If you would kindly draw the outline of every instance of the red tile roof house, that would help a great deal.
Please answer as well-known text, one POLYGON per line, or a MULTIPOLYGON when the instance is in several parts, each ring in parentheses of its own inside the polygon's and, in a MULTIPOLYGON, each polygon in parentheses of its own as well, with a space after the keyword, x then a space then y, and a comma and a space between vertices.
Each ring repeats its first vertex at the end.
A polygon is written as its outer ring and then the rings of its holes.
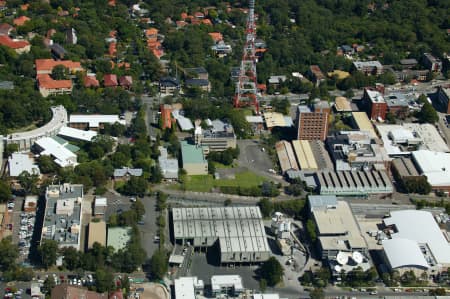
POLYGON ((132 86, 133 81, 131 76, 122 76, 119 78, 119 82, 120 86, 121 86, 126 89, 130 89, 132 86))
POLYGON ((31 48, 31 46, 29 42, 24 40, 14 40, 9 37, 10 36, 3 35, 1 36, 0 37, 0 45, 7 47, 14 50, 17 54, 29 53, 31 48))
POLYGON ((88 88, 93 87, 98 87, 100 86, 99 82, 96 78, 95 75, 88 75, 84 77, 83 82, 84 83, 84 87, 88 88))
POLYGON ((117 75, 113 74, 108 74, 104 75, 104 86, 107 87, 117 87, 118 85, 117 75))
POLYGON ((31 20, 31 19, 25 16, 20 16, 22 17, 19 17, 13 20, 13 24, 17 26, 23 26, 26 22, 31 20))
POLYGON ((12 30, 14 30, 14 27, 11 25, 6 23, 2 23, 1 25, 0 23, 0 35, 10 35, 12 30))
POLYGON ((76 62, 69 60, 64 60, 58 61, 51 59, 37 59, 35 62, 37 75, 44 74, 51 74, 54 67, 58 65, 62 65, 69 69, 70 73, 75 73, 79 71, 81 72, 85 70, 81 67, 81 66, 80 62, 76 62))
POLYGON ((70 80, 55 80, 50 77, 50 75, 46 74, 40 74, 42 75, 37 75, 37 79, 40 92, 43 97, 48 97, 49 95, 53 95, 71 93, 72 91, 72 81, 70 80))

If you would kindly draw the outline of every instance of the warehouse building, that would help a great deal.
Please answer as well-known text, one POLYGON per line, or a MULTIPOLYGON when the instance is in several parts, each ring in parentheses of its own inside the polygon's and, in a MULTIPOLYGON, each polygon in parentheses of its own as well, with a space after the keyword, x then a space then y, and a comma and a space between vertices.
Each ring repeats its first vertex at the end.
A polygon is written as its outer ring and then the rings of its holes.
POLYGON ((77 250, 80 250, 80 241, 82 217, 81 206, 83 198, 83 185, 64 184, 62 185, 51 185, 47 187, 45 195, 46 202, 45 211, 45 216, 43 221, 41 237, 41 244, 44 239, 55 240, 58 244, 59 248, 69 247, 73 247, 77 250))
POLYGON ((188 175, 206 175, 208 172, 208 162, 205 157, 205 149, 201 146, 190 144, 186 141, 181 141, 181 151, 182 165, 188 175))
POLYGON ((383 219, 384 224, 389 234, 389 239, 383 241, 384 252, 387 262, 391 269, 395 269, 401 272, 409 270, 418 271, 422 271, 427 270, 431 272, 439 271, 450 266, 450 245, 434 219, 433 215, 429 211, 409 210, 403 210, 401 211, 392 211, 389 217, 383 219))
POLYGON ((295 152, 300 169, 306 171, 313 171, 318 169, 318 166, 315 159, 312 148, 309 141, 305 140, 293 140, 292 142, 293 148, 295 152))
POLYGON ((174 280, 174 287, 175 299, 189 299, 204 298, 203 294, 204 290, 204 284, 203 280, 200 280, 196 277, 181 277, 174 280))
POLYGON ((188 244, 199 250, 205 250, 214 245, 219 246, 221 264, 234 263, 259 263, 267 260, 271 254, 266 235, 259 207, 254 206, 252 207, 221 207, 199 208, 173 208, 172 211, 174 242, 181 244, 188 244))
POLYGON ((446 193, 450 193, 450 153, 444 153, 427 150, 420 150, 412 152, 412 159, 418 170, 421 174, 426 176, 429 183, 432 186, 433 190, 442 191, 446 193))
POLYGON ((353 196, 366 196, 370 194, 389 194, 393 192, 393 187, 390 179, 384 170, 373 170, 371 171, 321 171, 316 174, 321 196, 322 195, 353 196))
POLYGON ((371 138, 378 138, 372 123, 365 112, 352 112, 352 117, 353 127, 360 130, 360 131, 364 131, 368 132, 371 138))
POLYGON ((293 149, 291 145, 292 144, 287 141, 283 140, 278 142, 275 145, 276 150, 282 172, 283 173, 284 173, 289 170, 299 170, 299 168, 296 160, 295 157, 293 149))
POLYGON ((89 223, 88 236, 88 244, 87 248, 89 249, 93 248, 94 243, 97 243, 103 246, 107 245, 106 244, 106 235, 107 231, 106 228, 106 224, 104 220, 101 220, 97 222, 93 222, 93 221, 89 223))
POLYGON ((345 253, 349 253, 358 252, 367 258, 368 252, 368 247, 362 235, 349 205, 346 201, 339 201, 332 197, 314 196, 309 196, 308 199, 311 213, 316 224, 322 259, 329 261, 333 261, 337 259, 339 252, 341 257, 345 253))

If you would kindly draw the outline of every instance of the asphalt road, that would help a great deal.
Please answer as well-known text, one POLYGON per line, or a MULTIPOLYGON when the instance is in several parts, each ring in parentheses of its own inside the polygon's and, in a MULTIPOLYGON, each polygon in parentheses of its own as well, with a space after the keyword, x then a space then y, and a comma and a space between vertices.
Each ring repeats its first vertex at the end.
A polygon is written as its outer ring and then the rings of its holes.
MULTIPOLYGON (((158 248, 160 243, 154 243, 154 238, 157 233, 157 228, 156 221, 158 214, 156 210, 156 199, 153 197, 144 197, 141 201, 143 202, 146 212, 143 219, 143 224, 139 224, 138 227, 141 234, 141 242, 142 246, 146 251, 147 257, 151 257, 158 248)), ((169 239, 167 235, 166 240, 169 239)))

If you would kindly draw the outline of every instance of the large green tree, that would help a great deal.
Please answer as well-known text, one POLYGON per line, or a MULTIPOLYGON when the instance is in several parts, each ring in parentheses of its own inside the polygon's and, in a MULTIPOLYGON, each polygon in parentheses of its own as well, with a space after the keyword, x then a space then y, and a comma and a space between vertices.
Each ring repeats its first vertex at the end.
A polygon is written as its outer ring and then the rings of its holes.
POLYGON ((276 258, 272 256, 265 262, 264 262, 260 268, 260 274, 262 278, 266 280, 268 285, 273 287, 282 281, 283 273, 284 275, 284 270, 282 266, 276 258))
POLYGON ((12 243, 12 241, 11 237, 5 237, 7 238, 3 238, 0 242, 0 267, 1 271, 6 271, 12 268, 16 265, 15 261, 18 257, 19 253, 17 245, 12 243))
POLYGON ((56 264, 56 262, 58 255, 58 245, 56 241, 54 240, 47 239, 43 239, 40 244, 38 248, 38 251, 41 265, 46 269, 56 264))
POLYGON ((164 250, 158 249, 152 256, 149 263, 151 276, 156 279, 162 279, 167 271, 168 267, 168 256, 166 251, 164 250))
POLYGON ((1 180, 0 183, 0 202, 5 202, 11 199, 12 194, 11 193, 11 189, 7 181, 1 180))

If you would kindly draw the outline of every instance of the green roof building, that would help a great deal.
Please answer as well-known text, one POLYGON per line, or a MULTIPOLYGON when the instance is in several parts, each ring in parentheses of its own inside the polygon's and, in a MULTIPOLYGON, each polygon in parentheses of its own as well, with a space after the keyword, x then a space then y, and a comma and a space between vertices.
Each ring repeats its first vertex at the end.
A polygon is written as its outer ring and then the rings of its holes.
POLYGON ((186 171, 188 175, 204 175, 208 174, 208 163, 205 157, 205 148, 203 147, 190 144, 186 141, 182 141, 181 144, 182 161, 183 167, 186 171))

